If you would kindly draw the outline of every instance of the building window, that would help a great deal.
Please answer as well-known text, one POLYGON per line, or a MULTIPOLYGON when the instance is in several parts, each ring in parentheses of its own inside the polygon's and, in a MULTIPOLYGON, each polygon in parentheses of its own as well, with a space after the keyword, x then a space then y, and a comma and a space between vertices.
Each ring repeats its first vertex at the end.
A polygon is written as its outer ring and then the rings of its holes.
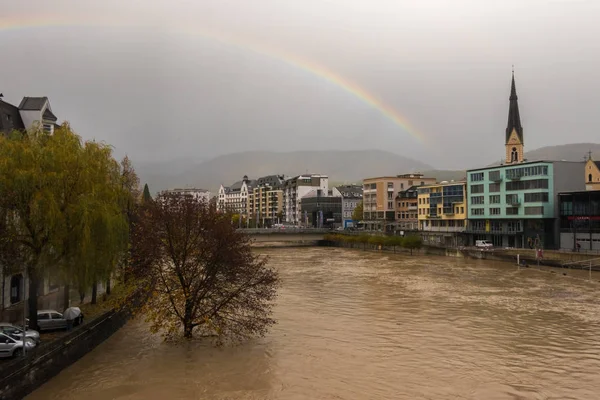
POLYGON ((506 182, 506 190, 509 191, 525 190, 536 189, 548 189, 548 179, 534 179, 532 180, 518 181, 506 182))
POLYGON ((482 172, 478 172, 480 173, 472 173, 470 176, 470 181, 472 182, 483 181, 484 179, 484 173, 482 172))
POLYGON ((544 211, 544 207, 542 206, 535 206, 533 207, 525 207, 525 215, 543 215, 544 211))
POLYGON ((493 193, 494 192, 500 192, 501 189, 500 184, 501 183, 490 183, 489 186, 488 191, 493 193))
POLYGON ((517 207, 507 207, 506 210, 506 215, 518 215, 519 208, 517 207))
POLYGON ((471 204, 476 205, 480 205, 485 204, 484 197, 485 196, 471 196, 471 204))
POLYGON ((490 171, 489 174, 489 180, 495 181, 500 179, 500 171, 490 171))
POLYGON ((519 202, 518 195, 516 194, 510 194, 506 195, 506 203, 511 204, 518 204, 519 202))
POLYGON ((507 169, 506 172, 506 177, 509 179, 532 176, 548 176, 548 165, 540 165, 538 166, 532 166, 515 168, 507 169))
POLYGON ((489 198, 489 203, 492 204, 499 204, 500 202, 500 195, 490 195, 489 198))
POLYGON ((517 162, 518 160, 518 153, 516 147, 513 147, 511 153, 511 162, 517 162))
POLYGON ((393 182, 388 182, 387 185, 388 190, 390 188, 394 189, 392 188, 394 187, 393 182))
POLYGON ((471 208, 471 215, 475 216, 479 216, 484 215, 484 208, 471 208))
POLYGON ((524 202, 548 202, 549 197, 547 192, 537 192, 535 193, 525 193, 524 196, 524 202))
POLYGON ((11 304, 17 303, 22 300, 22 294, 23 278, 22 274, 18 274, 11 277, 10 286, 10 300, 11 304))
POLYGON ((489 209, 490 215, 500 215, 501 213, 501 209, 499 208, 491 208, 489 209))
POLYGON ((392 209, 393 207, 393 202, 388 202, 388 209, 392 209))
POLYGON ((479 184, 477 185, 471 185, 470 189, 471 193, 476 194, 485 192, 484 191, 484 186, 483 184, 479 184))
POLYGON ((592 174, 589 174, 588 177, 588 182, 592 182, 592 174))

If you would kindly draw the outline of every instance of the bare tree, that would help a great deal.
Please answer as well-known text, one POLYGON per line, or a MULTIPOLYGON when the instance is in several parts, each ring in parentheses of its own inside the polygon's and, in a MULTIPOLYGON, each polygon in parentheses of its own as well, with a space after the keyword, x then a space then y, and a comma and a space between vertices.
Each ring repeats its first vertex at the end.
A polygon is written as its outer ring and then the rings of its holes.
POLYGON ((132 237, 132 264, 145 271, 145 283, 152 282, 152 293, 143 309, 154 332, 163 331, 168 337, 183 331, 184 337, 191 338, 194 332, 204 335, 217 335, 222 339, 243 339, 250 336, 263 335, 273 323, 272 310, 279 281, 277 272, 267 267, 267 258, 256 256, 252 251, 249 238, 235 229, 231 222, 231 215, 218 213, 215 206, 190 196, 171 194, 163 194, 154 202, 140 209, 132 237))

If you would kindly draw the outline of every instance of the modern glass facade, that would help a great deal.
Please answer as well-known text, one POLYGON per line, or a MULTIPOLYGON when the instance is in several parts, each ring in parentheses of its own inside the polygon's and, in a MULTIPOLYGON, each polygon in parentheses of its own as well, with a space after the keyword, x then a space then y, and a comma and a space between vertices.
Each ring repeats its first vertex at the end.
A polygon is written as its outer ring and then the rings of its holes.
POLYGON ((564 249, 572 249, 577 250, 577 243, 579 243, 581 250, 600 250, 600 191, 579 191, 575 192, 559 193, 558 197, 560 220, 560 247, 564 249))
POLYGON ((555 247, 554 230, 555 207, 553 170, 554 166, 552 162, 541 161, 539 162, 505 165, 467 171, 467 187, 468 221, 467 232, 472 233, 471 241, 480 240, 490 240, 495 246, 506 247, 555 247))

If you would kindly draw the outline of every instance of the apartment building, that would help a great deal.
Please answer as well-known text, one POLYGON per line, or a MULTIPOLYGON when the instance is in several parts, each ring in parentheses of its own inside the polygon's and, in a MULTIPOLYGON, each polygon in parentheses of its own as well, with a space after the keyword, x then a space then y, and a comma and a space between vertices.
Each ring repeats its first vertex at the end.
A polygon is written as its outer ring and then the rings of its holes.
POLYGON ((191 196, 197 199, 201 199, 207 203, 210 201, 211 195, 210 191, 204 189, 194 188, 177 188, 173 189, 169 189, 164 193, 175 194, 185 196, 191 196))
POLYGON ((341 222, 343 227, 346 228, 353 227, 355 222, 359 222, 353 220, 353 214, 355 209, 363 199, 363 187, 360 185, 341 185, 333 188, 332 193, 333 197, 341 197, 341 222))
POLYGON ((396 225, 398 230, 403 231, 416 231, 418 228, 418 186, 412 186, 407 189, 399 192, 398 196, 396 198, 396 225))
POLYGON ((394 176, 388 176, 363 179, 363 220, 366 230, 378 230, 391 232, 397 230, 396 218, 397 214, 397 203, 396 199, 401 192, 408 189, 413 186, 421 186, 437 182, 435 178, 428 178, 418 172, 413 174, 405 174, 394 176))
POLYGON ((286 178, 282 175, 270 175, 257 179, 249 191, 247 203, 247 226, 254 226, 269 227, 276 223, 280 223, 283 217, 283 184, 286 178))
POLYGON ((431 185, 426 185, 418 188, 418 217, 419 229, 424 242, 432 245, 455 246, 460 246, 466 244, 464 234, 467 224, 466 182, 450 182, 444 181, 437 184, 431 185))
POLYGON ((293 224, 301 224, 305 219, 301 209, 301 199, 313 190, 320 190, 324 193, 328 193, 329 189, 328 183, 328 176, 320 174, 308 174, 297 176, 286 180, 283 184, 283 215, 285 222, 293 224))
POLYGON ((52 111, 48 97, 24 97, 18 107, 15 106, 0 99, 0 132, 9 133, 14 130, 26 130, 38 127, 49 133, 53 133, 57 126, 57 118, 52 111))
POLYGON ((243 179, 234 183, 230 186, 221 185, 218 192, 217 205, 217 210, 223 212, 231 212, 242 215, 246 214, 248 207, 248 195, 255 183, 255 182, 249 179, 247 175, 244 175, 243 179))

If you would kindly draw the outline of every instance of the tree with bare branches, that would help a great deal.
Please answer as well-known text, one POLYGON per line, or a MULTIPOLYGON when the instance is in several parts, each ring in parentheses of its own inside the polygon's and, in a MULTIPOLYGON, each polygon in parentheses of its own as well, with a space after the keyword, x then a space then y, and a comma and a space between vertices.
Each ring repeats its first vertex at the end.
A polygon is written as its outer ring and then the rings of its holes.
POLYGON ((162 332, 167 336, 173 336, 183 331, 184 338, 191 338, 194 333, 202 335, 217 335, 222 339, 238 340, 257 335, 264 335, 273 322, 272 311, 279 281, 277 273, 267 266, 267 259, 252 253, 249 237, 235 229, 231 222, 231 215, 218 213, 215 206, 190 196, 166 193, 140 208, 134 224, 132 238, 132 265, 137 267, 139 276, 144 276, 143 283, 151 286, 151 293, 143 309, 153 332, 162 332))

